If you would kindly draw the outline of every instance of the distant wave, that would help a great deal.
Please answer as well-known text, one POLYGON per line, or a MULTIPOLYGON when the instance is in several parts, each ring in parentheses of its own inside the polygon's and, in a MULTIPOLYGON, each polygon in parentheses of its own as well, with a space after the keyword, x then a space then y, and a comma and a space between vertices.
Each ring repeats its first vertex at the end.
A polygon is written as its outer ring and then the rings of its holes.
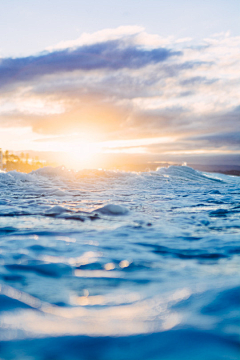
POLYGON ((160 174, 167 177, 181 180, 196 181, 211 181, 209 180, 216 181, 222 181, 222 179, 218 177, 214 174, 212 173, 208 173, 199 171, 187 166, 170 166, 166 168, 160 168, 156 171, 160 174))
POLYGON ((75 180, 85 178, 96 178, 112 177, 116 178, 127 177, 137 177, 140 175, 146 178, 153 175, 157 175, 169 180, 190 181, 200 181, 198 182, 214 181, 219 182, 230 181, 234 178, 238 178, 233 176, 220 174, 203 172, 199 171, 187 166, 171 166, 159 168, 155 171, 143 172, 131 172, 108 170, 85 170, 75 171, 60 167, 46 167, 33 171, 28 174, 15 171, 5 172, 0 172, 0 182, 10 182, 14 181, 27 182, 37 181, 42 177, 51 179, 53 180, 58 178, 62 179, 75 180))

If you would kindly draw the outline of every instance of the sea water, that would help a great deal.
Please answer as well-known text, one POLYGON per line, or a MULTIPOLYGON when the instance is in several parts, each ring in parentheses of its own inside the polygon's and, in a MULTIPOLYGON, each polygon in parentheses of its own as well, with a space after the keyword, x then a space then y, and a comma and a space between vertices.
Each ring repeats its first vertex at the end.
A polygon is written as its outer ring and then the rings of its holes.
POLYGON ((141 173, 93 170, 75 172, 60 168, 45 168, 26 174, 15 172, 0 172, 0 359, 39 360, 126 360, 188 360, 202 360, 239 359, 240 283, 240 177, 200 172, 186 166, 172 166, 154 171, 141 173))

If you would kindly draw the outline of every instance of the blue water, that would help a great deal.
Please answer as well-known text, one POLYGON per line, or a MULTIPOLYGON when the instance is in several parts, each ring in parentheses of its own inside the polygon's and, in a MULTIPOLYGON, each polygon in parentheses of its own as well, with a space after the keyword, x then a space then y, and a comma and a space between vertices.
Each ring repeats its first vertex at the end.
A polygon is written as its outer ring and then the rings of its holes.
POLYGON ((59 168, 44 168, 28 174, 13 172, 0 172, 0 359, 39 360, 159 360, 196 360, 239 359, 240 291, 240 177, 198 172, 186 166, 173 166, 155 171, 143 173, 104 171, 99 170, 74 172, 59 168))

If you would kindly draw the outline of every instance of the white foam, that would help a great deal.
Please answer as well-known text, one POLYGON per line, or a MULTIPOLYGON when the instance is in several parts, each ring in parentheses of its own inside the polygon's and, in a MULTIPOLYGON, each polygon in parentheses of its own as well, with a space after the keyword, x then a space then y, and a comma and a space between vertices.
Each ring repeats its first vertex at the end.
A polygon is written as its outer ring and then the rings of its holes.
POLYGON ((55 206, 49 209, 50 210, 45 211, 45 214, 50 215, 57 215, 62 214, 62 213, 67 211, 66 209, 60 206, 55 206))
POLYGON ((8 172, 8 174, 12 176, 16 181, 29 181, 27 182, 31 181, 31 176, 30 178, 29 174, 24 173, 20 172, 17 172, 16 170, 12 171, 8 172))
POLYGON ((124 215, 128 213, 130 211, 127 208, 119 205, 113 204, 108 204, 96 210, 98 212, 109 215, 124 215))

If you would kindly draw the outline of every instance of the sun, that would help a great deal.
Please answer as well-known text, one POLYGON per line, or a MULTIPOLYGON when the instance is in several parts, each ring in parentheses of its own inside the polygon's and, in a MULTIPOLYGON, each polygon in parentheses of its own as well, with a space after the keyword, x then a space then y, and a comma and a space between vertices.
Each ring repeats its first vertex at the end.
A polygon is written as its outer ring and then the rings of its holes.
POLYGON ((87 168, 85 169, 100 167, 97 163, 97 158, 98 160, 100 153, 101 155, 101 148, 98 144, 91 142, 79 142, 78 144, 68 145, 68 149, 66 152, 66 156, 68 157, 69 165, 77 169, 87 168))

